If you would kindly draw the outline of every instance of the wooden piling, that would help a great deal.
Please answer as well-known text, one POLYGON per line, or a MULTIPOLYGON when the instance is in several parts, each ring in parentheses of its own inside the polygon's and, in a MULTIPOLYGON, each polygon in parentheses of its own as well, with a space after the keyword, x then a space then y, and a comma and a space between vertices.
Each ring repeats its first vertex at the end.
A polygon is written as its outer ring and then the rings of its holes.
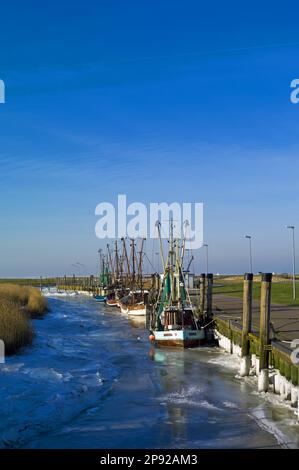
POLYGON ((213 275, 212 273, 208 273, 207 276, 207 307, 206 314, 207 318, 211 318, 213 314, 212 311, 212 302, 213 284, 213 275))
POLYGON ((271 291, 272 273, 263 273, 262 276, 261 288, 260 309, 260 372, 258 386, 258 390, 266 392, 269 386, 269 377, 268 373, 269 361, 270 330, 271 297, 271 291))
POLYGON ((202 273, 200 276, 200 311, 200 315, 203 316, 205 311, 205 283, 206 285, 205 273, 202 273))
POLYGON ((251 331, 252 321, 252 295, 253 277, 253 273, 247 273, 244 275, 243 288, 243 309, 242 332, 241 357, 240 376, 248 376, 250 369, 250 345, 249 336, 248 336, 251 331))

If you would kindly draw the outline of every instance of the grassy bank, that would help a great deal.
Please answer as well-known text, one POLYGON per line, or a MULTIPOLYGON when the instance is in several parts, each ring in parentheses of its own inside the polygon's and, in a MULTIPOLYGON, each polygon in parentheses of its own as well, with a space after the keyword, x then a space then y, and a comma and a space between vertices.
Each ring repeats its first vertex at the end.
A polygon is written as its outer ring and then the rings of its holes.
MULTIPOLYGON (((292 298, 292 286, 291 282, 280 282, 275 280, 272 284, 272 293, 271 297, 273 303, 284 305, 292 305, 299 306, 299 297, 295 302, 292 298)), ((215 281, 214 292, 215 294, 219 293, 234 297, 242 297, 243 293, 243 283, 240 279, 234 280, 230 280, 223 279, 215 281)), ((253 283, 253 298, 257 300, 260 298, 260 278, 253 283)))
POLYGON ((6 354, 11 354, 17 352, 21 347, 31 344, 33 337, 33 331, 31 323, 31 318, 37 318, 42 316, 47 310, 47 304, 46 300, 42 295, 39 290, 33 287, 27 287, 11 284, 0 284, 0 337, 5 343, 6 354))

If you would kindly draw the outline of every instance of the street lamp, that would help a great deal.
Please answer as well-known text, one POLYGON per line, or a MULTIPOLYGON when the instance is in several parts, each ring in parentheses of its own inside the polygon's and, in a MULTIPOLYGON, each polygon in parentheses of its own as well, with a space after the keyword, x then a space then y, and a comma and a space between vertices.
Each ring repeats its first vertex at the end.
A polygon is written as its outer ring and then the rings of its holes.
POLYGON ((209 264, 208 249, 208 244, 205 244, 202 246, 206 248, 206 272, 208 275, 209 271, 209 264))
POLYGON ((250 235, 246 235, 243 237, 249 240, 249 261, 250 273, 253 273, 252 258, 252 237, 250 235))
POLYGON ((297 299, 296 298, 296 290, 295 271, 296 268, 295 263, 295 226, 290 225, 286 226, 287 229, 291 229, 292 231, 292 246, 293 268, 293 300, 297 299))

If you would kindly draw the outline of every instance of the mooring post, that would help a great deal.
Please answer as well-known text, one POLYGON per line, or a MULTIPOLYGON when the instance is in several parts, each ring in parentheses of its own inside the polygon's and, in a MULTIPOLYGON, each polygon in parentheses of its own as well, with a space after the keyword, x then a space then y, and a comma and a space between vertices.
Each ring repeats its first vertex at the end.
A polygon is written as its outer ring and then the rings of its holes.
POLYGON ((205 283, 206 285, 205 273, 202 273, 200 276, 200 287, 199 285, 200 291, 200 315, 202 316, 204 315, 205 307, 205 283))
POLYGON ((269 355, 270 333, 270 324, 271 302, 271 291, 272 273, 263 273, 262 276, 261 288, 260 311, 260 373, 258 379, 258 392, 266 392, 269 387, 269 355))
POLYGON ((245 273, 244 277, 243 286, 243 309, 242 332, 241 359, 240 376, 244 377, 249 375, 250 369, 250 345, 249 336, 248 336, 251 331, 252 321, 252 297, 253 273, 245 273))
POLYGON ((213 314, 212 313, 212 302, 213 284, 213 275, 212 273, 208 273, 207 276, 207 312, 206 314, 207 318, 211 318, 213 314))

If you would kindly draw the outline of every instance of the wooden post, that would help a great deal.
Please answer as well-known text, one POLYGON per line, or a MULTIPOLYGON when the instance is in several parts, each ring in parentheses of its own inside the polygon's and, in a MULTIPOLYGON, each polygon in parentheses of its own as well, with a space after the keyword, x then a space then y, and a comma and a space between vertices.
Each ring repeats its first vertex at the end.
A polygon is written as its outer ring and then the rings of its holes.
POLYGON ((260 309, 260 373, 258 383, 258 390, 261 392, 266 392, 269 387, 269 373, 268 369, 269 365, 270 323, 271 303, 271 291, 272 273, 263 273, 262 276, 261 290, 260 309))
POLYGON ((243 309, 242 332, 241 360, 240 376, 244 377, 249 375, 250 367, 250 343, 248 335, 251 331, 252 321, 252 296, 253 274, 251 273, 247 273, 244 275, 243 288, 243 309))
POLYGON ((206 284, 205 277, 205 273, 202 273, 200 276, 200 315, 202 316, 204 315, 205 307, 205 282, 206 284))
POLYGON ((206 314, 207 318, 211 318, 213 314, 212 311, 212 302, 213 284, 213 275, 212 273, 208 273, 207 276, 207 310, 206 314))

